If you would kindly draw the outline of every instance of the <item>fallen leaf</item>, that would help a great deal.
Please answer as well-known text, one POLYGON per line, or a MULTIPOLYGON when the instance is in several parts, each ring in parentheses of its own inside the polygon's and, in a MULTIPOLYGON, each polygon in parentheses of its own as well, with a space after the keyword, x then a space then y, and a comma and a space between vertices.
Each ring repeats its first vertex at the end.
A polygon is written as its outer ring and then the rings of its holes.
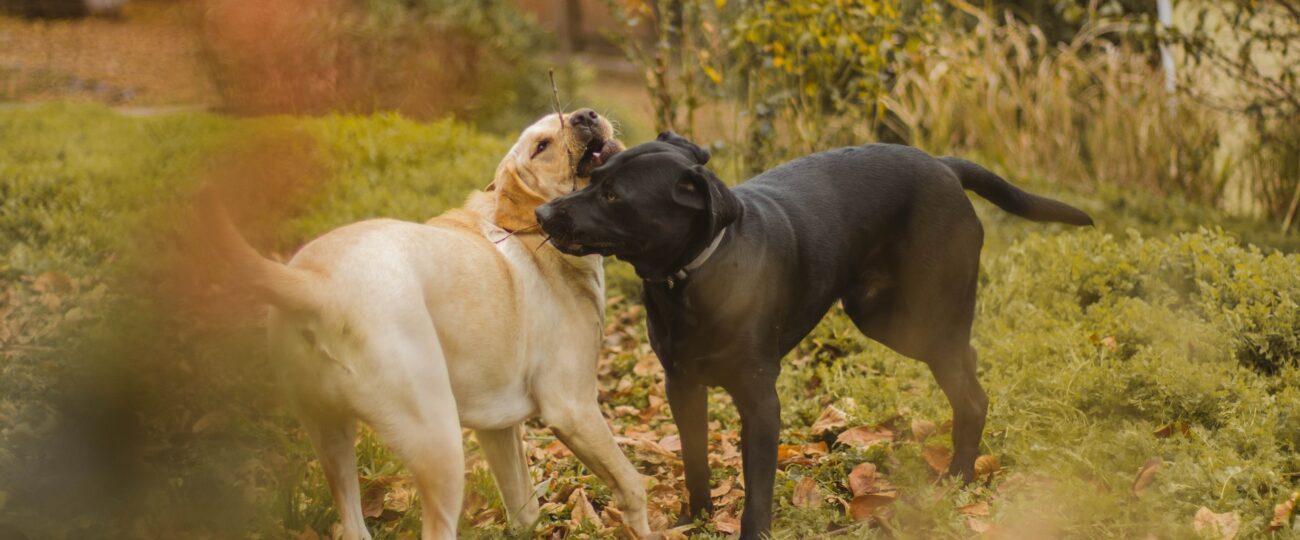
POLYGON ((911 423, 911 428, 914 439, 918 441, 922 442, 937 431, 937 425, 933 422, 922 419, 913 419, 911 423))
POLYGON ((395 477, 378 477, 374 478, 363 480, 363 489, 361 497, 362 511, 363 516, 367 518, 378 518, 383 514, 385 498, 389 491, 394 481, 395 477))
POLYGON ((660 440, 658 444, 667 451, 674 452, 679 452, 681 449, 681 441, 679 435, 675 434, 671 434, 666 436, 660 440))
POLYGON ((656 369, 660 367, 660 363, 656 355, 652 353, 641 356, 633 367, 632 371, 635 376, 642 377, 647 377, 656 369))
POLYGON ((476 515, 489 506, 489 501, 475 490, 468 490, 462 504, 463 513, 470 515, 476 515))
POLYGON ((607 523, 617 523, 624 524, 623 514, 616 506, 611 505, 603 508, 601 512, 603 516, 602 522, 607 523))
POLYGON ((66 274, 56 271, 48 271, 39 275, 33 282, 33 288, 42 293, 62 292, 66 291, 72 287, 72 281, 66 274))
POLYGON ((802 445, 778 445, 777 459, 780 463, 802 455, 802 445))
POLYGON ((543 450, 545 454, 553 458, 567 458, 572 455, 567 446, 563 444, 560 440, 556 439, 544 447, 543 450))
POLYGON ((992 530, 993 526, 990 524, 973 516, 968 516, 967 522, 970 529, 975 533, 982 534, 986 533, 992 530))
POLYGON ((1224 540, 1231 540, 1235 538, 1240 527, 1240 516, 1236 512, 1220 513, 1215 513, 1202 505, 1195 514, 1193 524, 1196 531, 1203 534, 1209 534, 1224 540))
POLYGON ((225 414, 220 411, 212 411, 203 415, 195 421, 191 428, 192 434, 200 434, 214 430, 218 430, 225 427, 229 423, 229 419, 225 414))
POLYGON ((1276 531, 1285 527, 1289 527, 1291 523, 1291 517, 1294 513, 1298 498, 1300 498, 1300 491, 1296 491, 1285 501, 1276 505, 1274 509, 1274 515, 1268 526, 1268 531, 1276 531))
POLYGON ((976 503, 970 504, 958 508, 957 511, 962 514, 970 516, 989 516, 991 513, 990 507, 988 502, 980 502, 976 503))
POLYGON ((570 514, 570 520, 579 525, 585 522, 590 524, 597 528, 604 527, 599 516, 592 506, 585 493, 585 489, 580 487, 574 490, 568 501, 572 508, 570 514))
POLYGON ((712 521, 716 530, 725 534, 733 534, 738 532, 740 527, 738 519, 726 512, 716 514, 712 521))
POLYGON ((850 502, 850 513, 852 518, 856 521, 862 521, 871 517, 881 509, 895 502, 897 496, 897 492, 885 492, 871 493, 854 497, 850 502))
POLYGON ((847 421, 847 416, 845 412, 832 405, 828 405, 821 413, 811 428, 813 434, 818 435, 832 429, 843 427, 847 421))
POLYGON ((876 480, 877 468, 873 463, 865 462, 854 467, 849 475, 848 480, 850 491, 855 497, 870 492, 876 480))
POLYGON ((1111 351, 1117 350, 1118 346, 1116 338, 1112 336, 1108 336, 1101 338, 1100 343, 1107 349, 1111 351))
POLYGON ((811 456, 823 456, 828 454, 828 445, 824 442, 817 442, 804 445, 804 454, 811 456))
POLYGON ((817 442, 801 445, 778 445, 778 462, 784 464, 796 462, 807 464, 813 464, 814 460, 808 459, 828 455, 828 448, 825 442, 817 442))
POLYGON ((709 491, 711 498, 717 498, 727 494, 732 490, 734 482, 732 478, 729 477, 720 482, 718 486, 709 491))
POLYGON ((949 449, 941 447, 927 447, 922 450, 923 458, 932 470, 937 474, 942 474, 947 471, 952 459, 952 454, 949 449))
POLYGON ((494 508, 488 508, 477 515, 470 523, 476 528, 481 528, 496 521, 499 516, 499 511, 494 508))
POLYGON ((976 477, 981 477, 995 473, 1001 470, 1000 461, 996 456, 990 455, 981 455, 976 460, 974 466, 974 470, 976 477))
POLYGON ((685 533, 695 527, 694 523, 691 523, 665 530, 661 535, 663 540, 688 540, 688 536, 685 533))
POLYGON ((1180 434, 1189 437, 1191 436, 1190 427, 1186 422, 1180 420, 1162 426, 1153 432, 1154 436, 1162 439, 1167 438, 1175 434, 1180 434))
POLYGON ((894 438, 893 432, 886 428, 875 426, 876 427, 859 426, 847 430, 841 433, 837 438, 838 443, 860 448, 867 448, 875 444, 883 442, 891 442, 894 438))
POLYGON ((385 508, 401 513, 405 513, 411 508, 415 490, 409 483, 400 480, 395 482, 390 491, 385 495, 383 503, 385 508))
POLYGON ((1162 460, 1156 456, 1147 460, 1139 470, 1132 485, 1131 490, 1134 495, 1138 495, 1143 490, 1153 482, 1156 475, 1163 465, 1162 460))
POLYGON ((819 505, 821 497, 818 489, 816 480, 808 475, 800 479, 795 488, 792 498, 793 505, 797 507, 810 507, 819 505))

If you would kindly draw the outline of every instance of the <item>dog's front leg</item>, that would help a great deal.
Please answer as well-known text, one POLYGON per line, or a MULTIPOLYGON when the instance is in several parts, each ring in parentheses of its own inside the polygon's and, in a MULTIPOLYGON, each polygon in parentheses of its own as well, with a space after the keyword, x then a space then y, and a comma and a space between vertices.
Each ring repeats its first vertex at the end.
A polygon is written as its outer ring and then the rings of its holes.
MULTIPOLYGON (((623 514, 624 523, 640 538, 652 537, 648 522, 644 479, 628 460, 616 443, 607 423, 595 401, 578 403, 562 400, 543 404, 542 417, 561 441, 569 448, 588 469, 613 489, 616 501, 623 514)), ((558 397, 569 397, 568 393, 558 397)))
POLYGON ((688 496, 688 500, 678 521, 678 525, 689 523, 695 519, 711 514, 713 507, 710 492, 710 471, 707 452, 708 436, 707 388, 689 377, 669 372, 666 376, 666 393, 674 420, 679 430, 688 496))
POLYGON ((777 464, 777 455, 780 427, 780 403, 775 387, 775 377, 757 373, 746 375, 747 380, 730 391, 740 416, 742 425, 741 438, 745 488, 745 496, 740 535, 741 539, 757 539, 765 537, 770 531, 774 481, 777 464))
POLYGON ((528 465, 525 446, 522 437, 522 424, 506 428, 494 430, 476 430, 476 435, 493 474, 497 482, 509 518, 516 527, 530 531, 538 517, 539 507, 528 465))

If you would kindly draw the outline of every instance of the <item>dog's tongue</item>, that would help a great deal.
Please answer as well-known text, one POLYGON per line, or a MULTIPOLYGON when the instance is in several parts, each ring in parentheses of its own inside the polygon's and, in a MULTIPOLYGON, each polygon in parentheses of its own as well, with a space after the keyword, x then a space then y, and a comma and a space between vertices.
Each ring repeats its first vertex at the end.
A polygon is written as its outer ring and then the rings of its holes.
POLYGON ((619 151, 619 147, 618 144, 611 140, 612 141, 606 141, 602 148, 592 154, 593 166, 600 166, 610 157, 619 151))

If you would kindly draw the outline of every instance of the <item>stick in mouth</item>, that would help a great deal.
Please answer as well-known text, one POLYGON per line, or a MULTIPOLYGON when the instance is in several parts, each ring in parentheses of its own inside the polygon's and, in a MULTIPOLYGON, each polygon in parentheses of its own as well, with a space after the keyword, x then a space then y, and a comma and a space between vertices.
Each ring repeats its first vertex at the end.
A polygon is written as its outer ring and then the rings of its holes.
POLYGON ((558 95, 558 88, 555 79, 553 69, 548 69, 548 73, 553 93, 553 103, 555 111, 559 117, 561 128, 562 130, 564 126, 564 119, 558 95))

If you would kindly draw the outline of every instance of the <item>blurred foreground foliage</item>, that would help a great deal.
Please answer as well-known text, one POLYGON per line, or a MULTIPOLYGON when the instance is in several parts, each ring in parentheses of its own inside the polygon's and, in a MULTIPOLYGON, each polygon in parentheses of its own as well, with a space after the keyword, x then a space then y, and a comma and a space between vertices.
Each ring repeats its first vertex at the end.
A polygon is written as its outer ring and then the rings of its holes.
MULTIPOLYGON (((256 308, 223 301, 204 269, 186 266, 194 247, 186 244, 187 199, 198 179, 234 173, 247 216, 278 210, 281 221, 251 223, 250 234, 265 249, 282 253, 333 227, 372 215, 421 220, 460 203, 467 192, 485 185, 510 141, 451 122, 417 123, 394 116, 231 120, 198 113, 132 120, 98 107, 50 106, 0 114, 0 440, 0 535, 6 538, 325 537, 337 519, 322 474, 272 380, 256 308), (316 176, 280 186, 285 158, 304 159, 316 176), (260 167, 225 169, 225 161, 261 155, 260 167)), ((1274 511, 1300 484, 1300 307, 1300 258, 1237 239, 1271 240, 1251 225, 1225 231, 1208 226, 1223 221, 1215 210, 1100 187, 1089 208, 1100 227, 1081 231, 1031 224, 976 202, 988 232, 974 340, 992 405, 985 446, 987 475, 969 488, 933 481, 946 453, 948 406, 925 367, 864 339, 837 310, 788 359, 781 384, 783 462, 778 483, 777 535, 797 539, 849 526, 850 537, 948 537, 997 530, 1006 537, 1187 537, 1196 535, 1198 509, 1235 518, 1243 535, 1295 531, 1290 510, 1274 511)), ((626 266, 610 263, 610 315, 600 369, 602 405, 637 467, 650 479, 652 515, 662 527, 680 506, 681 470, 657 364, 648 347, 634 280, 626 266)), ((530 454, 544 504, 539 532, 600 539, 618 534, 609 492, 542 428, 529 429, 530 454)), ((395 458, 367 432, 358 446, 371 529, 378 538, 408 538, 418 532, 418 506, 395 458)), ((716 518, 691 532, 719 538, 733 529, 743 492, 738 485, 737 418, 722 394, 713 394, 716 518)), ((462 531, 467 538, 509 538, 494 486, 471 440, 471 479, 462 531)))
MULTIPOLYGON (((237 120, 199 114, 130 119, 100 107, 48 106, 36 110, 0 112, 0 273, 4 283, 0 295, 0 445, 0 538, 35 538, 240 536, 258 530, 277 538, 309 521, 327 530, 328 492, 308 475, 310 448, 286 417, 267 362, 256 307, 226 300, 213 286, 219 275, 189 262, 197 255, 188 199, 200 178, 230 180, 245 206, 232 209, 251 225, 250 236, 269 251, 286 251, 339 224, 375 216, 422 220, 461 202, 467 193, 486 184, 510 141, 447 120, 423 125, 396 116, 237 120), (302 153, 327 180, 308 178, 283 186, 284 153, 302 153), (284 219, 286 207, 297 213, 289 222, 267 223, 265 214, 284 219), (248 172, 249 178, 225 178, 231 172, 248 172), (307 492, 316 506, 302 504, 307 492)), ((397 469, 394 462, 369 463, 366 473, 397 469)))

